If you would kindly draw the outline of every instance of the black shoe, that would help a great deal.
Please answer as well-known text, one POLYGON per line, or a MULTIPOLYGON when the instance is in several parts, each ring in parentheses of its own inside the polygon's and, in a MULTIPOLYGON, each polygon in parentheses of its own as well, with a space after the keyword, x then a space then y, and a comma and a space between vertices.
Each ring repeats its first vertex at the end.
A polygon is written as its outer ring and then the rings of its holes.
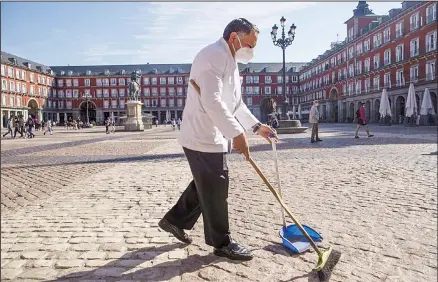
POLYGON ((319 142, 320 142, 324 140, 318 138, 318 139, 315 140, 319 142))
POLYGON ((184 232, 184 230, 177 227, 169 222, 167 219, 163 218, 158 222, 159 227, 165 231, 170 233, 183 243, 190 244, 192 243, 192 239, 191 238, 188 234, 184 232))
POLYGON ((368 136, 368 137, 372 137, 375 136, 371 134, 369 135, 368 136))
POLYGON ((360 137, 359 136, 355 136, 356 139, 360 137))
POLYGON ((221 257, 226 257, 232 260, 249 260, 253 259, 253 256, 249 250, 235 242, 232 242, 226 246, 224 246, 220 248, 215 248, 214 250, 214 254, 221 257))
POLYGON ((315 140, 311 140, 311 143, 315 143, 316 141, 315 140))

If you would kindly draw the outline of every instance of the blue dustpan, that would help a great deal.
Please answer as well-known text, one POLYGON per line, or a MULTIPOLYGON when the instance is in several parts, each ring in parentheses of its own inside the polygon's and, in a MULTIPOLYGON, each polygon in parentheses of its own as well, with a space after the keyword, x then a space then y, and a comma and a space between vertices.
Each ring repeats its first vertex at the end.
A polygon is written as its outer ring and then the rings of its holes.
MULTIPOLYGON (((289 249, 294 253, 302 253, 310 249, 311 245, 298 227, 294 224, 286 226, 283 226, 279 233, 282 239, 282 243, 285 247, 289 249)), ((302 225, 303 227, 314 242, 321 242, 323 238, 320 234, 313 229, 305 225, 302 225)))
MULTIPOLYGON (((282 240, 283 245, 295 253, 302 253, 306 251, 311 248, 311 245, 300 229, 294 224, 290 225, 286 225, 286 221, 283 209, 281 211, 283 222, 283 227, 280 231, 280 236, 282 240)), ((275 166, 276 169, 277 183, 279 187, 279 196, 282 197, 281 186, 277 158, 276 146, 275 142, 272 138, 271 141, 275 166)), ((308 234, 314 242, 321 242, 323 238, 320 234, 311 228, 305 225, 302 225, 304 229, 308 234)), ((271 138, 276 137, 271 134, 271 138)))

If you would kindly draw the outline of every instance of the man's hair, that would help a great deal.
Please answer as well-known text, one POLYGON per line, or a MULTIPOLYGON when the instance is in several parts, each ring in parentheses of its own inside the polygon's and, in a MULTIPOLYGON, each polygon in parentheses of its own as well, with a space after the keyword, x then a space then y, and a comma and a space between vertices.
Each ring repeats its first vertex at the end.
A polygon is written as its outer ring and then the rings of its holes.
POLYGON ((227 26, 226 26, 223 34, 223 38, 227 41, 228 41, 232 32, 238 32, 236 33, 242 32, 240 33, 248 34, 252 31, 259 33, 259 29, 253 24, 246 19, 244 18, 240 18, 232 20, 227 26))

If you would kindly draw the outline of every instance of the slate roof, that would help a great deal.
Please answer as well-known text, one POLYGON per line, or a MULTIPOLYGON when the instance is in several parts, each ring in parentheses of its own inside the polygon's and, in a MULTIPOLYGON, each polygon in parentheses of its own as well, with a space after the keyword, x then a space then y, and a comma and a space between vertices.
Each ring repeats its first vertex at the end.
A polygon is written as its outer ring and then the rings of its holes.
POLYGON ((27 62, 28 63, 30 63, 30 69, 37 72, 43 72, 47 74, 50 72, 51 68, 48 66, 20 57, 7 52, 1 51, 1 62, 5 63, 6 64, 14 64, 14 58, 16 61, 15 65, 20 67, 27 68, 28 68, 27 62), (41 70, 37 69, 37 66, 42 68, 41 69, 41 70))
MULTIPOLYGON (((140 70, 142 74, 186 74, 190 72, 191 64, 141 64, 137 65, 105 65, 83 66, 51 66, 57 76, 62 76, 60 72, 64 71, 64 76, 69 76, 69 71, 72 71, 72 76, 85 76, 89 70, 90 74, 89 75, 106 75, 104 71, 108 71, 108 76, 119 75, 123 75, 122 70, 126 71, 124 75, 129 75, 134 71, 140 70)), ((239 70, 244 73, 276 73, 282 71, 282 63, 250 63, 246 65, 239 64, 239 70)), ((287 72, 292 72, 292 67, 295 67, 297 72, 305 63, 286 63, 287 72)))
MULTIPOLYGON (((109 75, 107 76, 121 75, 130 76, 133 71, 140 71, 142 75, 151 74, 159 74, 163 75, 170 74, 188 74, 191 68, 191 64, 147 64, 125 65, 98 65, 76 66, 46 66, 27 59, 22 58, 6 52, 2 52, 2 62, 13 64, 13 58, 15 58, 18 66, 27 67, 26 63, 30 63, 32 70, 38 71, 36 67, 41 66, 43 72, 47 73, 48 71, 52 70, 56 76, 100 76, 109 75)), ((246 65, 239 64, 239 71, 242 73, 282 73, 283 69, 282 63, 250 63, 246 65)), ((286 63, 286 71, 289 73, 297 73, 307 63, 301 62, 293 63, 286 63), (295 67, 295 71, 293 71, 293 67, 295 67)))

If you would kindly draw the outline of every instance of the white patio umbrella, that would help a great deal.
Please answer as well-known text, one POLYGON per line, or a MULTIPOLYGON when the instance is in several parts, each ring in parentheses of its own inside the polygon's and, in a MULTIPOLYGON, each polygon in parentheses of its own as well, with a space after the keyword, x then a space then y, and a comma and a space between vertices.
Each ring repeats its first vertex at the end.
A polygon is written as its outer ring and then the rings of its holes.
POLYGON ((422 115, 427 116, 428 114, 435 115, 435 112, 430 95, 430 93, 429 88, 426 88, 424 93, 420 111, 420 115, 422 115))
POLYGON ((298 107, 298 118, 301 119, 301 104, 299 104, 298 107))
POLYGON ((412 82, 409 87, 407 100, 406 103, 406 117, 412 117, 413 115, 418 113, 418 106, 416 100, 414 86, 412 82))
POLYGON ((169 121, 171 120, 171 115, 170 110, 167 110, 166 113, 166 120, 169 121))
POLYGON ((292 112, 292 119, 295 119, 296 117, 296 107, 297 106, 293 105, 292 112))
POLYGON ((392 116, 389 99, 387 92, 388 91, 384 88, 382 92, 380 104, 379 111, 381 117, 384 118, 387 116, 392 116))

